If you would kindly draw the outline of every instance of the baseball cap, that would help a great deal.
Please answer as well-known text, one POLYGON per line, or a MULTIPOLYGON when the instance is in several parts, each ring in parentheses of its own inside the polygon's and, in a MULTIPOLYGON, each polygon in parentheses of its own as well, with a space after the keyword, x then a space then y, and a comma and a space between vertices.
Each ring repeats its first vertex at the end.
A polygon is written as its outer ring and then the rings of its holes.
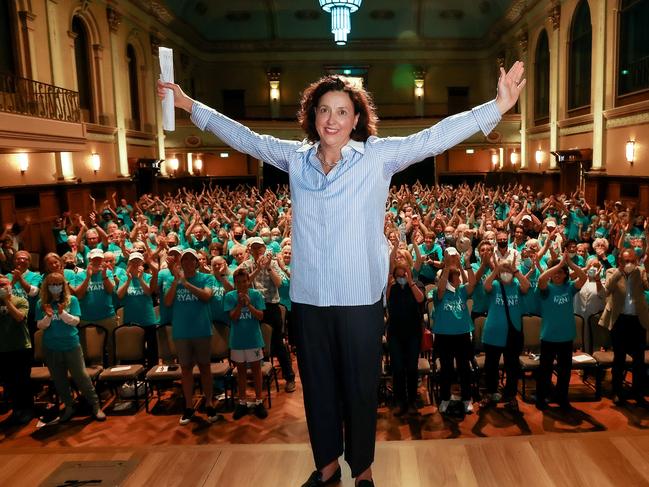
POLYGON ((93 249, 89 251, 88 257, 89 259, 98 258, 102 258, 104 257, 104 253, 102 249, 96 248, 93 249))
POLYGON ((129 255, 128 262, 130 262, 137 259, 144 260, 142 253, 138 252, 133 252, 129 255))
POLYGON ((531 221, 532 219, 530 215, 524 215, 521 220, 521 221, 525 221, 526 220, 531 221))
POLYGON ((556 222, 554 220, 550 220, 546 222, 546 226, 550 228, 553 228, 557 226, 556 222))
POLYGON ((168 254, 175 252, 179 254, 182 254, 183 252, 183 248, 179 246, 176 246, 172 247, 168 250, 168 254))
POLYGON ((198 259, 198 253, 192 248, 188 248, 183 251, 182 250, 181 259, 183 258, 187 255, 192 255, 194 258, 198 259))
POLYGON ((246 242, 246 245, 249 247, 255 244, 266 245, 262 238, 255 236, 257 237, 253 237, 249 238, 246 242))
POLYGON ((458 250, 454 247, 448 247, 449 248, 446 248, 445 253, 448 257, 449 256, 459 255, 459 254, 458 250))

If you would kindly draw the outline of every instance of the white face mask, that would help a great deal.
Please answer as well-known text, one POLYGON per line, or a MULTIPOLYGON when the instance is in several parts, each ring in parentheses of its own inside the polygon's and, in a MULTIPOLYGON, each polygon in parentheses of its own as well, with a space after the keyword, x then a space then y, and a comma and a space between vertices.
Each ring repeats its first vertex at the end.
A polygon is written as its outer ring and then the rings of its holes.
POLYGON ((624 267, 624 272, 628 274, 632 273, 636 268, 636 265, 632 263, 627 263, 624 267))
POLYGON ((503 283, 507 284, 511 282, 513 278, 513 274, 509 272, 501 272, 500 275, 500 279, 503 283))
POLYGON ((592 267, 588 269, 588 273, 587 273, 589 278, 594 278, 598 273, 599 272, 597 268, 592 267))
POLYGON ((402 287, 403 287, 406 285, 407 281, 405 277, 397 277, 396 280, 398 284, 402 287))

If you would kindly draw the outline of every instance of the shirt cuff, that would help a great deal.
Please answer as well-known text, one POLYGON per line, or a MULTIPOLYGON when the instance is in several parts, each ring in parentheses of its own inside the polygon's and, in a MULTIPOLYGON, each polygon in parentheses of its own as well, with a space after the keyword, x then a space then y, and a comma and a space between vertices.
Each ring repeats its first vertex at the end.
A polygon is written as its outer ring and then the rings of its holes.
POLYGON ((502 118, 494 98, 494 100, 491 101, 479 106, 475 107, 471 110, 475 117, 479 127, 485 136, 492 132, 502 118))
POLYGON ((37 321, 37 328, 41 330, 43 330, 49 327, 51 323, 52 319, 52 316, 50 316, 46 315, 41 319, 37 321))

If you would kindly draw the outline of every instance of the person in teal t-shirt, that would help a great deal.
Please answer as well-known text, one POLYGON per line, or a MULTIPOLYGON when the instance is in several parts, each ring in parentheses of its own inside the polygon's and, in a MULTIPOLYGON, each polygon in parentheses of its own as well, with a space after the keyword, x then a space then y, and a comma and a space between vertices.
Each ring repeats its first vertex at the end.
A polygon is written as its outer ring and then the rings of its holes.
POLYGON ((472 295, 475 284, 475 277, 467 256, 464 269, 460 264, 460 255, 454 247, 450 247, 445 250, 444 267, 438 282, 438 286, 435 295, 435 317, 432 331, 435 335, 435 349, 440 361, 440 395, 441 401, 438 412, 444 414, 449 406, 451 393, 451 385, 455 376, 453 363, 457 366, 460 379, 462 399, 466 413, 472 412, 473 408, 471 400, 471 375, 470 364, 473 357, 473 350, 471 336, 473 325, 468 311, 467 302, 468 297, 472 295))
POLYGON ((255 387, 255 399, 254 414, 263 420, 268 414, 263 404, 262 395, 262 380, 261 365, 264 343, 260 325, 265 307, 264 296, 258 291, 251 288, 251 280, 247 270, 241 268, 234 272, 234 281, 236 290, 228 292, 224 299, 224 311, 229 313, 231 324, 229 340, 231 352, 231 359, 237 367, 239 402, 235 408, 233 419, 238 419, 247 414, 248 410, 246 397, 247 367, 251 366, 255 387))
POLYGON ((436 277, 437 270, 441 266, 441 262, 443 258, 442 254, 442 250, 439 244, 435 243, 435 239, 433 233, 427 232, 424 237, 424 243, 419 245, 419 251, 423 259, 423 263, 419 272, 419 280, 424 284, 433 283, 436 277))
POLYGON ((65 410, 58 418, 57 422, 64 422, 70 419, 74 413, 72 393, 68 373, 84 397, 92 407, 92 414, 96 419, 101 421, 107 418, 100 408, 98 396, 86 369, 77 326, 80 322, 81 312, 78 299, 71 294, 69 287, 61 273, 54 272, 47 275, 43 282, 39 300, 36 305, 36 313, 37 327, 43 331, 43 349, 46 362, 59 397, 65 406, 65 410))
POLYGON ((211 276, 198 272, 198 253, 190 247, 182 252, 179 263, 171 269, 173 278, 164 296, 165 305, 171 308, 172 334, 181 368, 181 378, 186 407, 180 421, 181 425, 188 424, 194 415, 193 400, 194 379, 193 374, 193 365, 198 366, 205 399, 207 418, 209 422, 215 422, 218 418, 212 399, 213 383, 210 366, 211 350, 212 323, 210 317, 209 302, 212 297, 211 276))
POLYGON ((484 240, 478 245, 479 261, 471 265, 475 274, 476 282, 472 296, 473 302, 473 306, 471 312, 471 316, 472 320, 479 316, 484 316, 488 310, 489 304, 489 300, 484 290, 483 284, 492 271, 491 267, 493 264, 492 259, 494 247, 489 240, 484 240))
POLYGON ((165 303, 164 297, 174 278, 171 271, 179 262, 180 256, 183 250, 180 246, 175 246, 168 250, 165 263, 168 265, 159 271, 157 283, 157 293, 160 297, 159 306, 159 319, 161 324, 171 324, 171 309, 165 303))
POLYGON ((31 255, 26 250, 19 250, 14 257, 14 262, 15 268, 13 272, 7 275, 8 279, 12 282, 12 295, 27 299, 29 304, 28 323, 30 330, 34 331, 34 312, 40 285, 43 277, 40 273, 32 271, 28 269, 31 261, 31 255))
POLYGON ((496 266, 494 270, 485 281, 484 286, 485 293, 489 296, 489 307, 482 335, 482 340, 485 353, 485 376, 487 391, 481 402, 481 408, 485 408, 498 401, 497 391, 499 379, 499 364, 501 355, 504 355, 504 364, 506 379, 504 391, 504 398, 507 408, 513 411, 519 411, 516 397, 519 379, 521 374, 520 357, 523 348, 522 317, 524 310, 523 297, 528 291, 530 283, 516 266, 516 261, 501 260, 496 266))
POLYGON ((576 335, 576 324, 574 314, 573 297, 581 288, 588 278, 581 268, 574 263, 566 250, 560 261, 551 261, 547 270, 540 275, 538 283, 538 291, 540 296, 542 321, 541 330, 541 352, 537 383, 536 407, 541 410, 547 406, 546 399, 550 388, 554 362, 556 358, 557 381, 556 392, 557 401, 560 407, 567 409, 571 408, 568 398, 568 390, 572 364, 573 341, 576 335), (574 282, 568 278, 571 269, 577 278, 574 282))
POLYGON ((233 282, 227 263, 222 256, 214 256, 211 261, 212 279, 212 297, 210 300, 210 315, 213 322, 228 324, 230 320, 228 312, 224 311, 224 297, 226 293, 234 289, 233 282))
POLYGON ((124 308, 124 324, 136 324, 145 328, 145 357, 147 365, 151 367, 158 363, 156 330, 155 326, 159 323, 154 311, 152 295, 157 286, 157 264, 150 266, 151 273, 144 273, 144 256, 138 252, 132 252, 129 256, 128 264, 125 274, 125 278, 121 283, 116 293, 124 308))

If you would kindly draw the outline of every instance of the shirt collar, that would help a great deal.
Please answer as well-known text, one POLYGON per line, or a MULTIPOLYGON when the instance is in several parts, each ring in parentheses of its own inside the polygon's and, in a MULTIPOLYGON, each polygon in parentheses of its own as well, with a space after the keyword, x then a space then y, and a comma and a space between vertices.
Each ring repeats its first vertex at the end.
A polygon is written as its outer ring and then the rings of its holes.
MULTIPOLYGON (((349 147, 359 153, 364 154, 365 145, 363 142, 357 141, 350 139, 349 142, 342 148, 349 147)), ((307 152, 313 148, 318 149, 320 142, 313 143, 309 142, 305 139, 300 147, 295 151, 300 152, 307 152)))

